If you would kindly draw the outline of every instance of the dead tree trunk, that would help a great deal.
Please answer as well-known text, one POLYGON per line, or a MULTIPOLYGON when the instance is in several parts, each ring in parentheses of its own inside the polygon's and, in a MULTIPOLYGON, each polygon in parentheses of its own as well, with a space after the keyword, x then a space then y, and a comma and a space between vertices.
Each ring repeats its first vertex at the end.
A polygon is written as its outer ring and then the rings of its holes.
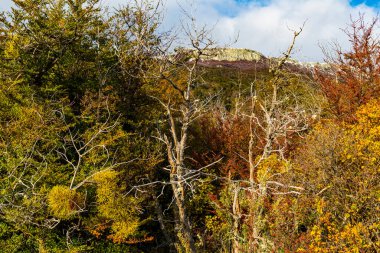
POLYGON ((198 66, 202 56, 213 53, 212 49, 215 43, 209 36, 210 32, 204 27, 198 29, 195 23, 195 19, 191 17, 191 25, 183 25, 183 30, 189 41, 192 49, 179 51, 174 55, 167 52, 168 48, 163 48, 158 69, 159 79, 164 81, 179 93, 179 101, 172 106, 177 106, 175 109, 171 107, 170 98, 168 103, 162 102, 162 99, 158 99, 165 108, 168 117, 169 127, 169 135, 161 135, 160 139, 165 143, 167 155, 170 167, 170 183, 173 193, 173 202, 176 206, 176 220, 178 228, 177 238, 178 236, 177 250, 181 252, 192 253, 196 252, 196 248, 190 222, 190 218, 186 207, 188 195, 185 193, 189 190, 194 190, 195 185, 193 183, 200 174, 201 169, 192 169, 187 167, 185 163, 185 153, 188 143, 189 128, 194 120, 196 120, 206 108, 209 102, 214 96, 202 101, 195 95, 194 90, 203 82, 198 66), (179 83, 177 79, 180 72, 183 78, 179 83))
POLYGON ((170 105, 167 105, 166 108, 169 119, 171 140, 165 135, 164 140, 166 144, 168 158, 170 166, 170 184, 172 188, 178 215, 178 222, 179 230, 177 234, 178 239, 183 249, 176 249, 179 251, 183 250, 187 253, 192 253, 196 252, 195 242, 192 235, 190 221, 186 209, 186 195, 185 190, 187 177, 186 177, 188 172, 185 166, 184 161, 185 157, 184 156, 186 146, 188 131, 189 119, 190 121, 189 112, 189 108, 185 108, 183 111, 183 115, 181 131, 179 138, 177 134, 175 122, 171 112, 170 105))

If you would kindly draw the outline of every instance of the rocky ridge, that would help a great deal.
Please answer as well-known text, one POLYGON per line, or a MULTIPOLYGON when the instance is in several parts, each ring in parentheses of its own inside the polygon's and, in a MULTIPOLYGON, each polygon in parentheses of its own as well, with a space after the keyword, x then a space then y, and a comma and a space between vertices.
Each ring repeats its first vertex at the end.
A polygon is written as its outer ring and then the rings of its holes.
MULTIPOLYGON (((267 69, 272 66, 278 62, 280 58, 271 57, 267 57, 260 53, 254 50, 239 48, 217 48, 213 49, 205 50, 203 55, 201 56, 201 60, 200 65, 207 67, 230 68, 234 68, 242 70, 262 70, 267 69)), ((311 62, 301 62, 294 59, 290 59, 286 62, 285 67, 293 71, 300 72, 306 74, 310 74, 315 67, 317 67, 328 70, 329 65, 325 63, 311 62)), ((177 54, 179 52, 188 54, 192 52, 192 50, 182 48, 177 50, 177 54)), ((190 55, 190 57, 190 62, 192 59, 190 55)))

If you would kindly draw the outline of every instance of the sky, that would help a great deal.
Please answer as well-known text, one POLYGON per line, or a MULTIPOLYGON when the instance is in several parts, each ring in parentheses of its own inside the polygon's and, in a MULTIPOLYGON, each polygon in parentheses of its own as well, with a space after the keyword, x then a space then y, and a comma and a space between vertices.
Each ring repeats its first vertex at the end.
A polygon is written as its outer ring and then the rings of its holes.
MULTIPOLYGON (((376 16, 380 9, 380 0, 260 0, 163 0, 165 4, 164 19, 161 29, 179 28, 182 20, 186 20, 180 8, 183 8, 195 17, 199 26, 206 25, 213 29, 213 37, 221 46, 226 45, 237 48, 249 48, 260 52, 268 56, 278 56, 286 50, 292 38, 292 30, 296 30, 304 24, 303 31, 297 41, 293 57, 302 61, 323 61, 324 57, 320 46, 331 47, 331 43, 339 43, 343 49, 349 49, 349 43, 347 37, 342 30, 349 25, 351 17, 355 18, 361 13, 365 13, 365 18, 369 21, 376 16), (237 43, 230 45, 237 37, 237 43)), ((115 7, 131 0, 102 0, 105 5, 115 7)), ((10 8, 11 0, 0 0, 0 10, 6 10, 10 8)))

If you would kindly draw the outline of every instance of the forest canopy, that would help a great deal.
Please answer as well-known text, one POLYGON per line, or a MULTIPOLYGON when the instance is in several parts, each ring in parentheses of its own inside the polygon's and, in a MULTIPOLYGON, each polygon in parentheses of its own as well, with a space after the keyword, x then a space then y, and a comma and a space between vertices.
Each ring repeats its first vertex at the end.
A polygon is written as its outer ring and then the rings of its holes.
POLYGON ((112 10, 102 5, 100 0, 13 0, 14 8, 0 15, 0 245, 3 252, 302 252, 380 252, 380 77, 380 49, 377 19, 369 20, 361 14, 345 31, 352 48, 344 52, 338 45, 326 51, 326 63, 314 65, 302 65, 290 58, 303 27, 289 32, 290 44, 279 58, 267 58, 258 54, 247 60, 218 60, 221 53, 229 52, 213 39, 207 26, 199 26, 194 18, 185 13, 189 20, 182 23, 180 37, 174 30, 164 31, 160 25, 164 17, 162 1, 138 0, 112 10))

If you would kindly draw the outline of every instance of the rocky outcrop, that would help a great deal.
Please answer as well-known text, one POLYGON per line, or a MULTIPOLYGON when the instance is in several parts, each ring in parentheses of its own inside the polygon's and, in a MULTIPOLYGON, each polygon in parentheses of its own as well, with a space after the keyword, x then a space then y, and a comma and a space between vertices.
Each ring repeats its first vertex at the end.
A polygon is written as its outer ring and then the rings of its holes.
MULTIPOLYGON (((204 50, 199 64, 206 67, 229 68, 233 68, 243 70, 263 70, 268 69, 279 61, 281 58, 267 57, 256 51, 248 49, 236 48, 214 48, 212 49, 204 50)), ((302 62, 292 59, 286 60, 285 67, 289 70, 305 74, 310 74, 315 67, 325 70, 329 70, 329 65, 324 63, 318 63, 302 62)), ((176 48, 176 57, 181 56, 187 58, 187 60, 192 61, 194 50, 183 48, 176 48)))
MULTIPOLYGON (((206 61, 232 61, 230 62, 239 61, 259 61, 267 58, 264 55, 256 51, 248 49, 230 48, 214 48, 210 49, 204 50, 201 56, 201 60, 206 61)), ((190 61, 193 59, 193 55, 195 51, 191 49, 182 48, 178 48, 174 50, 176 56, 188 56, 190 61)))
POLYGON ((262 54, 256 51, 247 49, 225 48, 219 48, 215 49, 206 50, 204 55, 202 55, 201 58, 203 60, 224 61, 232 61, 230 62, 239 61, 259 61, 265 59, 266 57, 262 54))

